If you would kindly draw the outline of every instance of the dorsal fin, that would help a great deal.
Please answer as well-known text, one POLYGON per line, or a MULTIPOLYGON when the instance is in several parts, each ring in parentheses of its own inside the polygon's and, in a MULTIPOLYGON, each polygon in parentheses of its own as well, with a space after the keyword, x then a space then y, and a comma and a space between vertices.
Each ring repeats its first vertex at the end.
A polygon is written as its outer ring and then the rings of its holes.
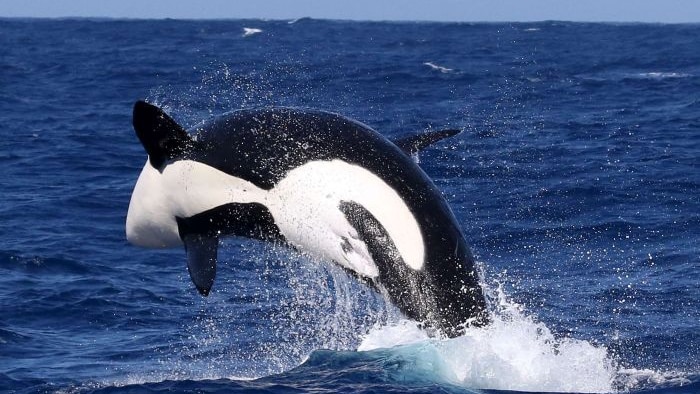
POLYGON ((176 158, 184 153, 192 144, 192 139, 184 129, 161 109, 144 101, 137 101, 134 106, 133 113, 133 126, 139 139, 147 152, 151 165, 158 170, 167 160, 176 158))
POLYGON ((432 144, 446 138, 451 137, 461 132, 461 130, 455 129, 446 129, 444 130, 430 131, 404 137, 394 140, 393 143, 403 150, 406 154, 411 155, 418 153, 419 151, 432 144))

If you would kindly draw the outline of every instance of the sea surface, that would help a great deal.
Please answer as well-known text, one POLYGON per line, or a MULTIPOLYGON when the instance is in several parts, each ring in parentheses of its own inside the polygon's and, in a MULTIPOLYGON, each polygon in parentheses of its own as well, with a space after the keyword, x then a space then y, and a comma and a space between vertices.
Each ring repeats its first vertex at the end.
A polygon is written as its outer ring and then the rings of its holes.
POLYGON ((461 393, 542 392, 683 394, 700 393, 700 25, 541 23, 374 23, 311 20, 154 21, 0 19, 0 392, 34 393, 249 392, 272 393, 461 393), (464 132, 424 150, 417 159, 448 200, 479 263, 493 324, 452 339, 432 338, 372 291, 329 263, 256 241, 232 238, 223 241, 217 282, 209 298, 200 297, 188 277, 183 248, 158 250, 133 247, 125 239, 124 223, 132 188, 147 157, 131 126, 132 105, 140 98, 156 103, 187 128, 231 110, 274 105, 324 109, 357 119, 392 139, 429 129, 458 128, 464 132))

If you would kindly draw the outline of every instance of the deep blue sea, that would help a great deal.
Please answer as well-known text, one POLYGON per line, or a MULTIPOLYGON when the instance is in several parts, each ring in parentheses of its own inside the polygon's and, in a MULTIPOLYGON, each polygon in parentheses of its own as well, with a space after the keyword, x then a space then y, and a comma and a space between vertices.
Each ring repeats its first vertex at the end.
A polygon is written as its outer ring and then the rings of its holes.
POLYGON ((281 21, 246 20, 218 21, 36 20, 0 19, 0 392, 95 393, 150 392, 387 393, 616 392, 679 394, 700 393, 700 25, 541 23, 514 24, 380 23, 311 20, 281 21), (190 281, 182 249, 141 249, 126 242, 124 226, 131 191, 147 157, 130 124, 134 101, 143 98, 164 108, 187 128, 230 110, 275 105, 324 109, 352 117, 393 138, 428 129, 459 128, 464 132, 422 151, 418 159, 449 202, 478 261, 493 323, 452 339, 430 338, 377 294, 332 265, 256 241, 232 238, 223 241, 216 286, 209 298, 200 297, 190 281))

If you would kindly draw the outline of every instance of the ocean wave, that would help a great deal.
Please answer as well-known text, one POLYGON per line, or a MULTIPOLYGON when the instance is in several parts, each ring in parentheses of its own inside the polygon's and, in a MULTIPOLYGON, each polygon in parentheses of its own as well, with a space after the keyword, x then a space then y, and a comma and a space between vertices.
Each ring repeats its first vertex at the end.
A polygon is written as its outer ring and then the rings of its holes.
POLYGON ((300 17, 302 18, 298 18, 287 21, 288 24, 296 24, 302 22, 310 21, 313 19, 309 17, 300 17))

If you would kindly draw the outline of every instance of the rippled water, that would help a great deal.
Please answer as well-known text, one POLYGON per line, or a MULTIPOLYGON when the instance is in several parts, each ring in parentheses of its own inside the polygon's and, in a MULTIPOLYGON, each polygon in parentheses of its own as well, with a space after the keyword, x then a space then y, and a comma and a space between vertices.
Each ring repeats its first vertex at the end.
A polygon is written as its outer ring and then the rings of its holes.
POLYGON ((199 21, 23 20, 0 20, 0 164, 3 169, 0 202, 0 390, 27 392, 255 391, 460 392, 511 390, 529 392, 612 392, 694 393, 700 391, 700 264, 698 246, 700 235, 700 26, 547 23, 497 24, 373 23, 317 21, 199 21), (127 244, 123 233, 130 192, 146 157, 131 128, 131 106, 139 97, 158 103, 186 127, 231 110, 264 105, 285 105, 325 109, 351 116, 392 138, 428 128, 458 127, 465 132, 422 153, 419 162, 447 197, 480 264, 495 324, 447 341, 430 338, 377 295, 332 266, 253 241, 234 239, 224 241, 216 290, 207 300, 197 295, 187 276, 183 250, 143 250, 127 244))

